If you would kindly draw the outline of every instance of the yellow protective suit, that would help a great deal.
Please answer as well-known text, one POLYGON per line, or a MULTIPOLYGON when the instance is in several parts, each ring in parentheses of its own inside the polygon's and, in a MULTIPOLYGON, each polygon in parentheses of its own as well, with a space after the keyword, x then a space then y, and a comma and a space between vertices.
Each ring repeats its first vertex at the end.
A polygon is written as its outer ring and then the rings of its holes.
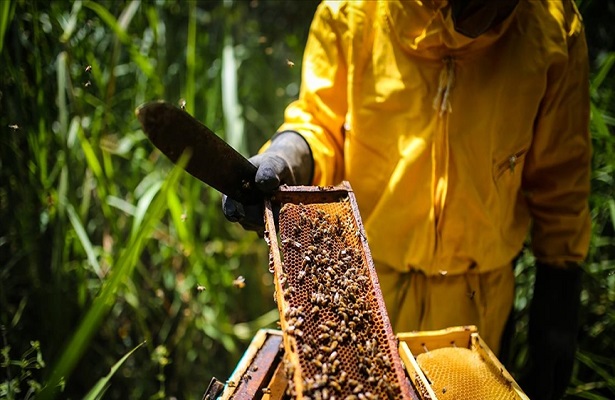
MULTIPOLYGON (((520 251, 532 221, 531 237, 534 254, 541 261, 554 265, 585 259, 591 230, 588 207, 590 151, 587 52, 581 18, 572 1, 521 0, 510 18, 474 40, 455 32, 447 0, 403 1, 351 1, 323 1, 314 17, 304 55, 301 96, 287 108, 281 130, 298 131, 310 144, 315 162, 314 185, 331 185, 347 179, 354 189, 389 309, 393 298, 404 298, 407 303, 395 326, 396 330, 439 328, 462 322, 445 318, 425 325, 425 318, 431 318, 458 300, 452 293, 465 295, 470 275, 499 274, 500 295, 489 292, 488 303, 502 302, 491 311, 473 300, 461 320, 485 326, 498 326, 490 336, 498 338, 512 303, 513 274, 509 272, 511 259, 520 251), (427 312, 415 294, 441 279, 458 280, 461 289, 445 291, 431 300, 427 312), (420 282, 400 289, 394 283, 409 277, 420 282), (490 315, 477 319, 477 310, 490 315), (498 323, 485 322, 494 317, 498 323)), ((497 349, 496 339, 489 344, 497 349)))

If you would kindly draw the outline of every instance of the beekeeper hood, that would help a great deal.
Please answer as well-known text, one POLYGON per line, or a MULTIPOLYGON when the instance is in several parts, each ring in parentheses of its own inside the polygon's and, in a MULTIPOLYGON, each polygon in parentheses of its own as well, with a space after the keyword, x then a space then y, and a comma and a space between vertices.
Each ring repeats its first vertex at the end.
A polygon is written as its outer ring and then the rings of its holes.
POLYGON ((451 14, 456 31, 470 38, 475 38, 492 28, 503 22, 512 12, 518 3, 518 0, 450 0, 451 14))

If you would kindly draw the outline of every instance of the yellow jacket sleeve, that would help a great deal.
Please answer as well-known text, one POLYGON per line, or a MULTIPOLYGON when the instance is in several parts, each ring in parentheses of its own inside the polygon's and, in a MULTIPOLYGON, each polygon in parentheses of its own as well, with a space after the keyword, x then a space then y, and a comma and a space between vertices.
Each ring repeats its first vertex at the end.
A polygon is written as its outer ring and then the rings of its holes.
POLYGON ((302 68, 302 83, 299 99, 288 106, 285 112, 285 122, 278 131, 292 130, 301 134, 307 141, 311 148, 314 160, 314 173, 313 184, 322 186, 338 183, 342 180, 344 168, 343 153, 344 134, 343 128, 347 107, 347 75, 343 52, 345 47, 341 42, 345 30, 343 20, 339 18, 339 6, 334 2, 324 2, 319 5, 311 26, 305 50, 302 68))
POLYGON ((535 137, 527 155, 523 178, 523 187, 533 220, 532 231, 532 245, 534 254, 539 261, 553 265, 562 265, 567 262, 580 262, 586 257, 590 235, 590 219, 588 201, 590 186, 591 142, 588 128, 589 122, 589 91, 587 47, 579 14, 575 11, 569 14, 575 17, 567 24, 568 32, 562 32, 568 43, 568 54, 562 54, 561 61, 554 63, 548 72, 548 85, 535 124, 535 137))

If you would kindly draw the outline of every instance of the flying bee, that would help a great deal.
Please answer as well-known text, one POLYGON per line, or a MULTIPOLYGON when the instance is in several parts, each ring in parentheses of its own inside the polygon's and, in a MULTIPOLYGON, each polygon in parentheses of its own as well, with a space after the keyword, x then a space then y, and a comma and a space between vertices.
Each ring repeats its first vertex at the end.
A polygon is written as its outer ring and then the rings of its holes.
POLYGON ((88 73, 90 73, 92 71, 92 67, 91 65, 87 65, 85 68, 85 72, 88 73))
POLYGON ((244 277, 240 275, 232 282, 233 286, 239 289, 241 289, 245 287, 246 286, 245 279, 244 277))

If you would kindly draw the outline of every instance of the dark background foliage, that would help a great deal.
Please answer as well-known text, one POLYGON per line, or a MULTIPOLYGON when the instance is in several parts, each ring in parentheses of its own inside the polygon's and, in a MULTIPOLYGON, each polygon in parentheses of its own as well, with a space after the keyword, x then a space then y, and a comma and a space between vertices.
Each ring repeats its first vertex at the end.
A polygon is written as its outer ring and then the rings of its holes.
MULTIPOLYGON (((0 139, 0 317, 1 333, 0 398, 27 398, 62 375, 63 398, 81 398, 124 355, 144 341, 113 376, 106 394, 107 398, 200 398, 211 377, 227 378, 257 329, 276 326, 277 316, 264 241, 225 221, 219 209, 220 195, 185 173, 180 173, 147 142, 134 116, 135 107, 150 99, 185 100, 187 110, 245 154, 253 154, 281 123, 284 107, 297 96, 300 80, 301 56, 317 1, 254 0, 250 1, 60 1, 15 0, 0 2, 0 139), (241 290, 232 283, 241 274, 247 285, 241 290)), ((594 399, 615 398, 615 201, 613 196, 615 159, 613 79, 615 4, 598 0, 578 0, 586 25, 592 71, 592 130, 594 153, 591 204, 594 236, 585 270, 580 344, 570 396, 594 399)), ((533 274, 531 254, 525 252, 517 269, 516 330, 509 369, 519 372, 525 363, 527 307, 533 274)))

